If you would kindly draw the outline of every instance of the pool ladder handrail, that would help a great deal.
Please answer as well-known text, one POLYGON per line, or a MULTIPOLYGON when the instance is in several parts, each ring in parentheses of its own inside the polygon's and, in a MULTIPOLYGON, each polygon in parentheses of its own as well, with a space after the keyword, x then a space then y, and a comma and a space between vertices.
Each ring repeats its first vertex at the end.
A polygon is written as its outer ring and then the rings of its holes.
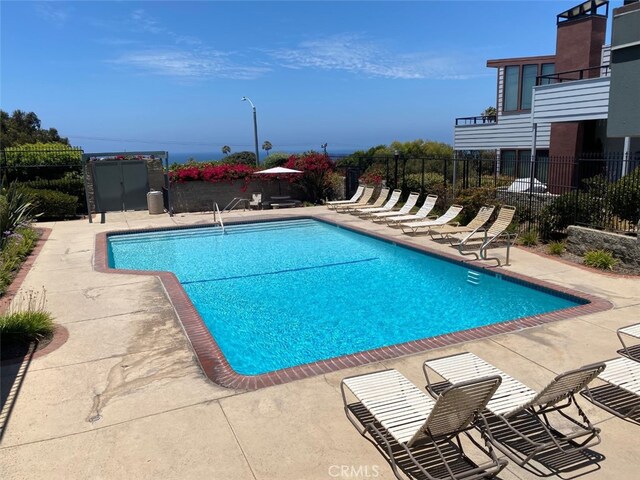
POLYGON ((214 202, 213 205, 213 210, 214 224, 219 223, 221 227, 223 234, 225 234, 226 233, 224 224, 221 212, 217 203, 218 202, 214 202))
POLYGON ((250 200, 246 198, 240 197, 234 197, 224 208, 222 211, 230 211, 232 210, 241 203, 244 203, 243 210, 245 212, 248 208, 250 200))

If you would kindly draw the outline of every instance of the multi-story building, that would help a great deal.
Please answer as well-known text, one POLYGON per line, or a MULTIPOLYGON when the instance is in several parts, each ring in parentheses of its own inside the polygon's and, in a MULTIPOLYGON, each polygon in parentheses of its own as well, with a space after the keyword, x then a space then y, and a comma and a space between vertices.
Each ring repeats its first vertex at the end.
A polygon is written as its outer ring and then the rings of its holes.
POLYGON ((614 10, 613 31, 613 46, 605 45, 605 39, 609 4, 607 0, 590 0, 557 15, 556 53, 550 55, 489 60, 486 65, 497 70, 497 87, 496 115, 457 118, 455 127, 454 148, 457 152, 471 151, 496 151, 501 173, 518 177, 529 177, 532 153, 536 159, 551 159, 537 164, 535 176, 544 181, 548 179, 560 182, 558 175, 571 177, 571 172, 558 173, 553 167, 554 159, 579 158, 583 155, 616 152, 634 155, 640 148, 640 2, 626 0, 624 6, 614 10), (624 116, 615 121, 615 131, 608 131, 608 118, 624 116))

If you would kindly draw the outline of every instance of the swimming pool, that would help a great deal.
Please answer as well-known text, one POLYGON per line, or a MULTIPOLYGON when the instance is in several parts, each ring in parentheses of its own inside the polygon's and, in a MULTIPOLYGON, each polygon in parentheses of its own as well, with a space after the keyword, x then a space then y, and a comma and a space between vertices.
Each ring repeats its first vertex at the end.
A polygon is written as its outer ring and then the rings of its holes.
POLYGON ((308 218, 294 220, 232 225, 227 227, 225 236, 217 226, 108 236, 109 265, 115 269, 174 272, 232 369, 243 375, 257 375, 333 358, 520 318, 545 314, 589 302, 575 297, 525 285, 500 274, 478 270, 366 235, 308 218))

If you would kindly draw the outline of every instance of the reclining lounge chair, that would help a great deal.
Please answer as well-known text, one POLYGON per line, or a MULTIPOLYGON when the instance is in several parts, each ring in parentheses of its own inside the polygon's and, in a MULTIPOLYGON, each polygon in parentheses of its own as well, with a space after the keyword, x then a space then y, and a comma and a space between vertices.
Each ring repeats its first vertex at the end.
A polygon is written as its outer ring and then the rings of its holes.
POLYGON ((467 234, 474 233, 483 227, 489 220, 495 209, 495 206, 491 205, 482 206, 476 215, 467 225, 463 226, 444 225, 436 229, 429 230, 430 236, 435 239, 434 234, 440 238, 444 238, 451 235, 464 233, 467 234))
POLYGON ((389 188, 383 187, 380 191, 378 196, 372 205, 348 205, 342 210, 353 215, 358 215, 360 210, 364 208, 377 208, 382 206, 385 202, 389 194, 389 188))
POLYGON ((478 379, 451 386, 441 393, 436 402, 395 370, 386 370, 342 379, 341 387, 346 416, 363 436, 370 435, 372 443, 388 460, 396 477, 402 479, 401 472, 410 478, 475 480, 496 475, 508 463, 503 459, 497 459, 489 444, 482 450, 489 458, 481 465, 474 464, 464 453, 458 435, 470 429, 476 420, 479 411, 483 409, 500 384, 500 378, 496 376, 478 379), (347 389, 356 398, 355 402, 349 403, 347 399, 347 389))
POLYGON ((463 208, 463 206, 454 204, 442 215, 436 219, 413 222, 401 223, 400 226, 404 234, 405 233, 410 233, 414 234, 418 232, 418 230, 426 228, 428 233, 433 227, 443 226, 454 220, 463 208))
POLYGON ((366 218, 370 216, 375 213, 384 212, 388 212, 392 210, 398 202, 402 193, 400 189, 396 189, 392 191, 392 192, 387 201, 383 206, 379 207, 373 207, 358 209, 355 213, 362 218, 366 218))
POLYGON ((365 207, 371 199, 375 190, 374 187, 365 187, 364 191, 362 195, 355 203, 351 203, 339 204, 334 206, 334 210, 338 211, 338 212, 342 213, 346 212, 349 207, 353 206, 357 208, 365 207))
POLYGON ((350 199, 346 200, 328 201, 326 204, 328 208, 333 210, 339 205, 343 205, 355 203, 358 203, 358 199, 364 194, 365 186, 359 185, 354 195, 350 199))
POLYGON ((455 383, 489 375, 499 375, 503 381, 487 405, 487 413, 482 415, 488 437, 492 444, 520 466, 524 466, 540 454, 552 452, 562 454, 585 450, 600 443, 600 429, 593 425, 576 402, 575 395, 583 389, 605 369, 604 363, 590 365, 558 375, 543 390, 538 393, 471 353, 463 353, 426 361, 423 366, 428 390, 433 393, 437 390, 428 375, 429 368, 450 383, 455 383), (551 423, 551 414, 559 414, 563 420, 572 423, 572 429, 564 434, 551 423), (580 418, 569 416, 565 410, 574 405, 580 418))
POLYGON ((487 257, 487 250, 490 245, 502 238, 506 239, 507 244, 507 248, 505 265, 509 265, 509 261, 510 247, 515 241, 517 234, 507 232, 507 229, 511 223, 515 214, 516 208, 512 206, 505 205, 502 206, 494 223, 486 230, 479 229, 466 235, 461 238, 457 238, 453 235, 449 236, 452 245, 457 246, 460 254, 465 255, 473 255, 477 261, 478 259, 487 260, 496 260, 499 267, 501 264, 500 259, 496 257, 487 257), (478 250, 464 251, 464 246, 479 241, 480 245, 478 250))
POLYGON ((416 221, 423 220, 428 217, 428 216, 433 209, 437 200, 437 195, 428 195, 425 199, 425 201, 416 214, 410 214, 394 216, 387 218, 386 221, 388 226, 396 226, 403 222, 416 221))
POLYGON ((420 193, 412 192, 409 196, 404 204, 401 209, 394 211, 390 211, 375 213, 371 215, 370 219, 375 222, 386 222, 388 217, 399 216, 408 214, 413 208, 417 202, 420 193))

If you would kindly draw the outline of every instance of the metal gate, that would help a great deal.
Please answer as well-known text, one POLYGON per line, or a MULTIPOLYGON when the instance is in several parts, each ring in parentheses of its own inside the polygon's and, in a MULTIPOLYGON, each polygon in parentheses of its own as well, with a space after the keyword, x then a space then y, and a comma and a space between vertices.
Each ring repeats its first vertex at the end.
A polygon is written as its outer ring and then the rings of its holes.
POLYGON ((94 194, 96 209, 99 212, 133 210, 143 210, 147 209, 146 195, 149 190, 147 168, 145 160, 109 160, 105 161, 92 162, 94 185, 94 194))
POLYGON ((358 187, 358 180, 360 176, 361 172, 360 168, 356 167, 347 167, 345 174, 345 198, 351 198, 355 193, 358 187))

